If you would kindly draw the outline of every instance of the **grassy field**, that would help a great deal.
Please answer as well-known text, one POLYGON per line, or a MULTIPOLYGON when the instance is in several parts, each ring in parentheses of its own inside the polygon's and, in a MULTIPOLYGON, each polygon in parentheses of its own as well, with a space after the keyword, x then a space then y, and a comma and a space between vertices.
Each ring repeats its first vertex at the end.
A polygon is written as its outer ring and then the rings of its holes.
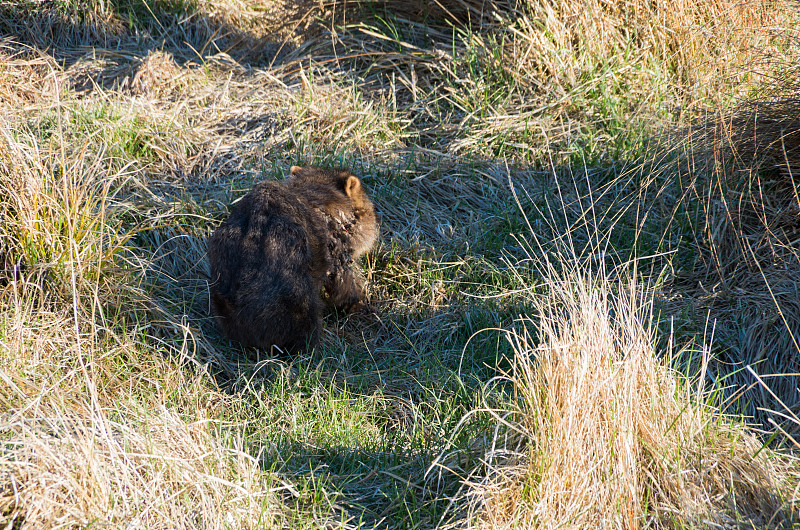
POLYGON ((800 525, 800 192, 800 10, 789 0, 544 1, 78 0, 7 0, 0 5, 0 524, 1 528, 792 528, 800 525), (345 166, 364 179, 381 219, 381 242, 363 261, 371 311, 326 317, 322 346, 289 360, 238 347, 219 334, 209 314, 206 240, 236 200, 262 179, 283 179, 291 165, 345 166))

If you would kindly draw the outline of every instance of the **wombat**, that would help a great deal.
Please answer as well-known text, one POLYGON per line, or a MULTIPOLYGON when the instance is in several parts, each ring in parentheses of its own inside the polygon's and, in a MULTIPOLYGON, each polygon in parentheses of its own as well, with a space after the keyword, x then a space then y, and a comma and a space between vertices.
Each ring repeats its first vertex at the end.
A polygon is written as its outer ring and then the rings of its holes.
POLYGON ((275 346, 285 353, 294 353, 317 344, 321 330, 321 317, 326 304, 347 311, 359 308, 363 302, 364 284, 357 260, 373 247, 378 237, 379 228, 373 205, 358 178, 346 170, 292 166, 290 178, 282 182, 265 181, 258 184, 234 206, 229 216, 210 237, 208 244, 211 277, 210 290, 212 310, 223 333, 244 345, 268 349, 275 346))

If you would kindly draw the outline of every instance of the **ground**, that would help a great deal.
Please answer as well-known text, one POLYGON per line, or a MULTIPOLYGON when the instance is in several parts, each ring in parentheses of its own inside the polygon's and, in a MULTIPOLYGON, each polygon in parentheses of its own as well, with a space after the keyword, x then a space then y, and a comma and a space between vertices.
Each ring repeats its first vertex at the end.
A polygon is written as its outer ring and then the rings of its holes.
POLYGON ((664 4, 596 2, 399 2, 107 1, 43 2, 16 0, 0 7, 0 216, 0 398, 7 411, 0 422, 0 518, 9 528, 70 527, 292 528, 575 527, 789 527, 797 524, 797 355, 798 216, 797 35, 793 7, 782 3, 670 2, 664 4), (209 313, 206 239, 237 200, 261 179, 284 179, 291 165, 345 166, 363 179, 381 218, 381 242, 364 259, 370 311, 326 316, 322 346, 294 358, 276 357, 232 343, 218 332, 209 313))

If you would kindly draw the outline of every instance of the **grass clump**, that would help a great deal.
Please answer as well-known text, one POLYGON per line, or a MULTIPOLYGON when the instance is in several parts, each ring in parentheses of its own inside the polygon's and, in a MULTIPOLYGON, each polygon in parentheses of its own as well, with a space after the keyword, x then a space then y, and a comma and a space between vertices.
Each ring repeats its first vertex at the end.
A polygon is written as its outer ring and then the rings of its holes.
POLYGON ((678 306, 695 315, 686 319, 698 330, 708 318, 715 322, 717 362, 712 363, 712 370, 729 385, 730 397, 747 387, 733 408, 759 422, 778 421, 788 432, 797 433, 795 422, 771 416, 773 397, 761 391, 757 380, 744 368, 750 364, 760 374, 786 374, 771 381, 770 387, 795 414, 800 408, 797 392, 797 356, 800 332, 795 291, 800 279, 800 257, 796 249, 798 203, 797 184, 800 123, 797 119, 798 97, 797 69, 780 62, 775 65, 776 76, 765 80, 761 93, 739 100, 736 104, 699 117, 679 133, 679 140, 673 134, 661 152, 665 162, 652 175, 650 207, 662 211, 655 217, 663 228, 665 248, 684 255, 673 262, 674 273, 666 283, 669 301, 665 311, 675 314, 678 306))
POLYGON ((135 287, 126 234, 112 215, 123 176, 108 171, 108 160, 91 156, 85 149, 62 148, 53 152, 40 146, 31 138, 5 130, 0 145, 0 195, 3 204, 0 240, 3 262, 0 346, 1 398, 5 412, 0 423, 2 483, 0 490, 0 516, 12 527, 82 526, 96 524, 159 526, 176 524, 200 528, 270 524, 281 510, 268 486, 258 495, 251 483, 265 480, 256 460, 242 450, 242 439, 224 441, 225 433, 200 412, 191 420, 165 407, 169 395, 152 393, 176 376, 178 387, 193 383, 183 375, 184 363, 144 356, 137 346, 143 326, 125 324, 135 287))
MULTIPOLYGON (((787 54, 785 30, 760 30, 755 28, 785 28, 794 11, 788 4, 767 2, 630 2, 625 4, 587 1, 559 2, 440 2, 430 9, 392 1, 333 4, 334 18, 343 25, 330 36, 333 48, 318 65, 349 77, 353 72, 376 93, 388 93, 393 107, 414 115, 415 140, 426 147, 451 154, 518 160, 527 163, 542 163, 549 150, 568 163, 607 163, 620 157, 641 155, 644 147, 643 136, 657 129, 653 120, 680 119, 687 110, 692 113, 700 102, 707 104, 749 91, 752 87, 745 69, 768 53, 787 54), (346 6, 362 5, 361 13, 347 12, 346 6)), ((316 66, 306 59, 309 41, 302 57, 288 56, 286 64, 316 66)))
POLYGON ((243 439, 219 437, 215 422, 203 417, 190 422, 165 409, 138 414, 139 426, 129 421, 116 421, 85 403, 65 415, 57 401, 51 411, 40 405, 37 414, 6 419, 2 427, 4 448, 0 463, 4 471, 4 484, 0 490, 0 512, 9 523, 32 528, 37 527, 103 525, 139 525, 146 527, 170 526, 184 528, 280 528, 286 516, 277 494, 281 486, 279 479, 272 485, 253 457, 243 450, 243 439))
POLYGON ((474 479, 467 493, 473 497, 473 521, 479 528, 586 528, 598 526, 676 528, 739 524, 748 527, 787 527, 797 522, 796 458, 774 454, 743 423, 719 414, 713 389, 704 386, 704 377, 692 385, 669 366, 669 356, 657 352, 651 299, 637 281, 614 283, 605 273, 567 267, 567 272, 547 276, 548 294, 535 301, 535 310, 508 336, 516 351, 512 370, 506 378, 514 394, 513 407, 495 411, 500 426, 487 457, 482 480, 474 479))
POLYGON ((39 282, 48 293, 67 299, 91 289, 109 294, 121 258, 125 253, 125 236, 118 231, 119 223, 107 215, 112 197, 112 189, 121 184, 121 177, 107 174, 101 162, 81 154, 67 158, 64 152, 40 150, 33 138, 15 138, 7 128, 0 142, 0 194, 3 222, 0 231, 2 266, 6 276, 6 282, 19 280, 39 282))

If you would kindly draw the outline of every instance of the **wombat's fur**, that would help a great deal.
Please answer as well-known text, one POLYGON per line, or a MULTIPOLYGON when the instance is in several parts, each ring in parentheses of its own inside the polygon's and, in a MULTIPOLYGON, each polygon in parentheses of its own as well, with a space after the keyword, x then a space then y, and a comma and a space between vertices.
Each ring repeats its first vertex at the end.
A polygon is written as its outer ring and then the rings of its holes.
POLYGON ((227 336, 245 345, 268 349, 275 345, 286 354, 315 346, 319 339, 324 292, 329 303, 338 309, 351 310, 359 306, 363 298, 363 280, 355 262, 376 243, 379 228, 373 205, 364 190, 360 180, 348 171, 292 166, 290 178, 283 182, 266 181, 258 184, 234 206, 229 217, 211 236, 208 246, 211 275, 210 291, 212 308, 219 326, 227 336))

